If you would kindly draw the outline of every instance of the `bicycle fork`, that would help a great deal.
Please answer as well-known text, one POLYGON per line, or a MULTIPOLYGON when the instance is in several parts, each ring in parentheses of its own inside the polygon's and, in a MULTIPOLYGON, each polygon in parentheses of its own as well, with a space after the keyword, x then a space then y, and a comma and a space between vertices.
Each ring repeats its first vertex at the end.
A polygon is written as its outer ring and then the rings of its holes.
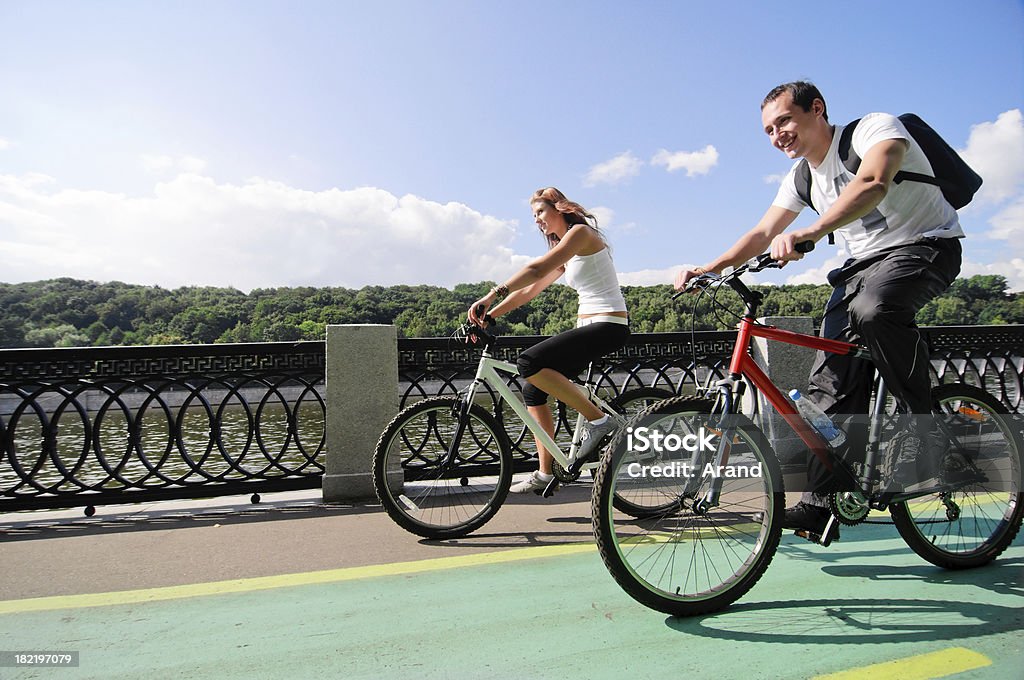
MULTIPOLYGON (((477 389, 484 381, 482 373, 483 362, 481 361, 477 374, 456 403, 453 406, 453 414, 457 419, 457 425, 445 456, 440 465, 440 471, 444 473, 451 469, 460 448, 462 439, 469 421, 469 413, 474 402, 477 389)), ((490 354, 486 348, 482 353, 483 357, 490 358, 490 354)))
MULTIPOLYGON (((742 383, 736 384, 729 380, 719 382, 719 397, 713 410, 720 413, 718 422, 709 421, 708 426, 721 431, 720 438, 712 464, 715 471, 724 470, 728 463, 732 443, 736 434, 736 424, 731 423, 735 399, 732 388, 737 389, 737 397, 742 397, 742 383)), ((706 493, 699 499, 695 498, 692 509, 695 514, 703 514, 712 508, 718 506, 724 482, 722 475, 716 474, 711 476, 711 483, 706 493)), ((694 479, 701 479, 703 468, 698 468, 703 457, 700 447, 696 447, 691 457, 690 469, 695 471, 694 479)))

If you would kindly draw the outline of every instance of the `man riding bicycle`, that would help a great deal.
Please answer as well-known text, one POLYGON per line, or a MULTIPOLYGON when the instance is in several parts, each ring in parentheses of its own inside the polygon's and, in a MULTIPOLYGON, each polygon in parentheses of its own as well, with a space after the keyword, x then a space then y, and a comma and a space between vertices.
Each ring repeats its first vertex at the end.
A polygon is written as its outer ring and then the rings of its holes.
MULTIPOLYGON (((844 238, 852 257, 827 276, 834 289, 822 318, 821 337, 867 345, 876 368, 904 413, 924 415, 931 411, 928 349, 915 323, 916 313, 929 301, 946 290, 960 271, 962 231, 956 211, 935 185, 914 181, 892 182, 899 169, 932 176, 932 169, 920 146, 895 116, 875 112, 862 117, 852 136, 852 148, 862 160, 855 174, 839 158, 838 144, 843 127, 829 123, 825 100, 815 85, 800 81, 782 84, 770 91, 761 105, 763 128, 773 145, 796 162, 783 181, 775 199, 757 225, 711 263, 678 273, 674 286, 680 290, 693 277, 706 272, 720 273, 768 250, 780 262, 801 259, 794 245, 806 240, 817 241, 837 230, 844 238), (805 206, 819 211, 819 218, 808 227, 786 232, 805 206), (810 204, 802 197, 796 182, 804 158, 810 171, 810 204)), ((837 421, 868 412, 873 374, 871 362, 845 355, 818 353, 812 370, 808 397, 837 421)), ((799 504, 786 510, 784 527, 822 534, 830 516, 825 495, 832 490, 832 475, 815 455, 808 455, 808 486, 799 504)), ((930 442, 926 427, 917 427, 900 438, 896 478, 900 488, 913 481, 917 456, 925 457, 930 442)), ((852 428, 845 447, 863 450, 866 428, 852 428)), ((836 522, 823 543, 839 537, 836 522)))

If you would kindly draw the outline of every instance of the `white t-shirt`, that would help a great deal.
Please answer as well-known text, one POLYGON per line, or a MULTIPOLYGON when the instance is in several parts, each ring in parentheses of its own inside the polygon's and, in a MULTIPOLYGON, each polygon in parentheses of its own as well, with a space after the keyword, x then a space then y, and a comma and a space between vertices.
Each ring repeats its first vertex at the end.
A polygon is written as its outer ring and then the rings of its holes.
MULTIPOLYGON (((927 183, 905 180, 898 184, 892 183, 886 196, 874 210, 864 217, 836 230, 845 239, 851 256, 859 259, 889 248, 906 244, 923 237, 964 237, 956 211, 944 198, 939 188, 927 183)), ((851 143, 854 152, 863 159, 872 146, 887 139, 904 139, 909 143, 901 170, 930 175, 934 174, 925 154, 897 117, 883 113, 871 113, 862 118, 853 133, 851 143)), ((811 175, 811 198, 815 208, 822 214, 835 203, 842 189, 856 176, 844 167, 837 151, 843 126, 835 126, 832 144, 819 168, 809 167, 811 175)), ((773 204, 796 213, 809 206, 801 200, 796 190, 795 175, 799 160, 784 179, 773 204)))

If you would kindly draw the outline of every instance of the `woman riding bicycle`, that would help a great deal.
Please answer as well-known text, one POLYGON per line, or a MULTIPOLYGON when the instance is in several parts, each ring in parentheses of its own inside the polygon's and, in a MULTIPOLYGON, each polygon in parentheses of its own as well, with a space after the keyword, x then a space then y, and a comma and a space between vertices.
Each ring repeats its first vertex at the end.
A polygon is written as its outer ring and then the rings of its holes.
MULTIPOLYGON (((556 188, 550 187, 536 191, 530 201, 535 222, 548 243, 549 251, 533 261, 471 306, 468 313, 470 322, 483 327, 486 316, 497 318, 529 302, 565 273, 567 283, 580 294, 577 327, 547 339, 522 352, 517 363, 520 373, 528 383, 523 389, 524 400, 531 414, 550 436, 554 436, 555 424, 546 400, 550 394, 588 419, 576 460, 592 455, 602 438, 614 430, 614 421, 583 396, 570 378, 576 376, 592 361, 620 349, 629 337, 628 316, 607 242, 597 228, 597 219, 579 204, 569 200, 556 188)), ((510 487, 512 493, 541 492, 552 480, 552 456, 537 440, 539 468, 527 479, 510 487)))

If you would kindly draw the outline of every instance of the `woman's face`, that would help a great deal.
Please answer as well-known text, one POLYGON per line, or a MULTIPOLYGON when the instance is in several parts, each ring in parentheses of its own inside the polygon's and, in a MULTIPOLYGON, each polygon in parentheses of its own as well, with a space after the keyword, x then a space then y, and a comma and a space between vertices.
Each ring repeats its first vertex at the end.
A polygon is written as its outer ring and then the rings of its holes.
POLYGON ((550 240, 554 237, 560 240, 565 234, 568 228, 564 215, 548 202, 540 200, 532 203, 533 213, 536 224, 543 234, 550 240))

